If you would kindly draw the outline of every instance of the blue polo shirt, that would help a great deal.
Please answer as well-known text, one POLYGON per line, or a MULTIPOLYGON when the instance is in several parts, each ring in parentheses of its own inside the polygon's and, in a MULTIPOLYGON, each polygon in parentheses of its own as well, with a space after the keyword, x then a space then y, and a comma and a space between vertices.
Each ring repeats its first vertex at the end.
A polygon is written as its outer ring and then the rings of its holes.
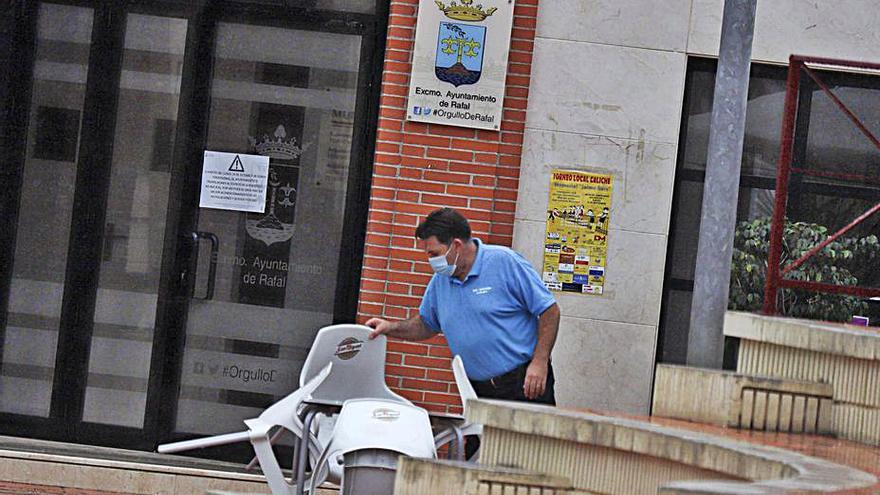
POLYGON ((556 302, 534 269, 522 256, 506 247, 485 244, 474 238, 478 249, 475 261, 464 282, 454 277, 435 274, 429 283, 420 307, 420 315, 426 326, 436 332, 443 332, 453 354, 460 355, 468 375, 472 380, 485 380, 509 371, 531 359, 537 342, 538 317, 556 302))

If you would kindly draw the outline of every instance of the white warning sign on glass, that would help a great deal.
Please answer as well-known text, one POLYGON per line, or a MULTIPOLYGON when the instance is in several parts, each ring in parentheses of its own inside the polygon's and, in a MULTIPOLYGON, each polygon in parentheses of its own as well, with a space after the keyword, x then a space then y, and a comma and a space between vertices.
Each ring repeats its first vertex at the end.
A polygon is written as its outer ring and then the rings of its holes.
POLYGON ((205 151, 203 165, 200 200, 199 207, 229 210, 264 213, 265 207, 269 165, 269 156, 209 151, 205 151))

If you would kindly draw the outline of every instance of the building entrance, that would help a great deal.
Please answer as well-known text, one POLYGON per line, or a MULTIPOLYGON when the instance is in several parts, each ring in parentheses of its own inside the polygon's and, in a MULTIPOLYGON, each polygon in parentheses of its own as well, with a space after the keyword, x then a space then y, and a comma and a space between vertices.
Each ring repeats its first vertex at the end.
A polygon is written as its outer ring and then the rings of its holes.
POLYGON ((7 77, 7 173, 0 175, 4 215, 0 238, 0 430, 3 434, 145 449, 166 440, 235 429, 266 406, 296 388, 300 367, 320 326, 354 319, 366 214, 366 203, 377 94, 380 17, 369 2, 307 2, 299 6, 262 6, 226 2, 64 2, 21 2, 14 11, 11 55, 20 69, 7 77), (263 213, 198 207, 205 151, 269 156, 269 176, 263 213))

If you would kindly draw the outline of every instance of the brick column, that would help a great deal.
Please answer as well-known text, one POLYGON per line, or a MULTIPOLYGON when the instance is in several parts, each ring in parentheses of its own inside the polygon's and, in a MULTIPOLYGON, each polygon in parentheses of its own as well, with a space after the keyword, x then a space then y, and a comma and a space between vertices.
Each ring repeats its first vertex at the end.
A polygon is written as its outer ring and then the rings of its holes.
MULTIPOLYGON (((500 132, 404 121, 418 5, 418 0, 392 0, 391 4, 367 231, 358 316, 360 323, 373 316, 402 320, 417 315, 420 301, 431 275, 430 267, 414 236, 416 225, 432 210, 446 206, 456 208, 470 220, 474 235, 489 243, 511 246, 534 41, 538 0, 516 0, 501 127, 500 132)), ((460 406, 450 367, 450 354, 442 335, 422 343, 389 340, 386 373, 388 384, 399 393, 429 410, 459 412, 460 406)))

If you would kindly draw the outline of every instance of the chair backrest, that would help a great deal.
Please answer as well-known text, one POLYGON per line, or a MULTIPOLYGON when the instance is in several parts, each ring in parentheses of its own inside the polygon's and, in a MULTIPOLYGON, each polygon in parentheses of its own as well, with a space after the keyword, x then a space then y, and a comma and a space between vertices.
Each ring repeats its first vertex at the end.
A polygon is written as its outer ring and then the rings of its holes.
POLYGON ((477 395, 470 382, 467 377, 461 356, 457 355, 452 359, 452 368, 455 380, 462 403, 463 408, 467 409, 467 400, 472 399, 476 399, 477 395))
POLYGON ((404 455, 415 457, 436 457, 433 434, 428 412, 420 407, 395 401, 368 399, 353 399, 345 402, 334 429, 331 449, 343 454, 362 449, 379 449, 396 451, 404 455))
MULTIPOLYGON (((314 465, 319 467, 311 479, 309 494, 317 494, 316 489, 328 476, 334 467, 339 467, 335 461, 339 456, 358 450, 386 450, 413 457, 436 458, 436 453, 430 420, 427 411, 420 407, 394 400, 380 399, 353 399, 345 401, 334 427, 331 439, 314 465)), ((349 493, 348 489, 341 489, 341 493, 349 493)))
POLYGON ((372 340, 367 339, 372 329, 363 325, 349 324, 341 324, 324 327, 318 332, 312 348, 307 357, 300 375, 300 385, 306 383, 326 365, 332 362, 332 372, 311 394, 312 400, 341 403, 349 399, 362 398, 386 399, 406 403, 411 402, 388 389, 385 380, 386 336, 380 336, 372 340))

